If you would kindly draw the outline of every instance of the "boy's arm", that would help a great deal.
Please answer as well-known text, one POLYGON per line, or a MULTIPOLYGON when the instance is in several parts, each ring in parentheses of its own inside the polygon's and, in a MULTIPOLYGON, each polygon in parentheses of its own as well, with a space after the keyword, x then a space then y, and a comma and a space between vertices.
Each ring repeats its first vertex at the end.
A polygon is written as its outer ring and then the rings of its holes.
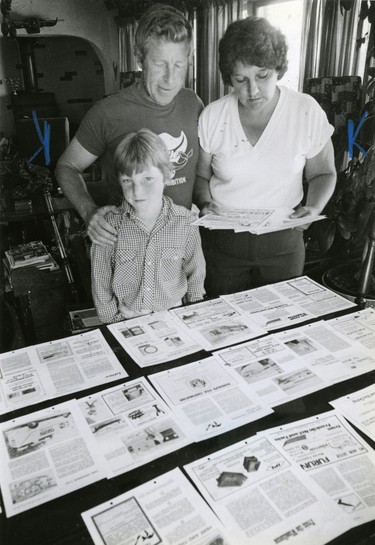
POLYGON ((117 299, 113 293, 112 284, 113 276, 112 263, 113 247, 109 246, 103 246, 93 243, 91 249, 91 273, 92 295, 98 316, 101 322, 106 323, 111 323, 124 320, 118 308, 117 299))
POLYGON ((187 292, 185 298, 188 303, 202 300, 205 294, 204 285, 206 270, 206 266, 201 244, 201 240, 198 227, 191 225, 189 229, 189 234, 187 240, 184 260, 183 263, 184 270, 187 278, 187 292))

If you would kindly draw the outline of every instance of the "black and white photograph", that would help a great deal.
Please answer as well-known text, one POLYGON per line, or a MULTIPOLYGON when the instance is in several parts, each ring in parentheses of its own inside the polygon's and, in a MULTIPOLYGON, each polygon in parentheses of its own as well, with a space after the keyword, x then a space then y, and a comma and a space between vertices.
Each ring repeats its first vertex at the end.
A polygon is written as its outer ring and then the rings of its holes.
POLYGON ((373 545, 375 541, 375 76, 375 0, 0 0, 0 543, 6 545, 373 545))

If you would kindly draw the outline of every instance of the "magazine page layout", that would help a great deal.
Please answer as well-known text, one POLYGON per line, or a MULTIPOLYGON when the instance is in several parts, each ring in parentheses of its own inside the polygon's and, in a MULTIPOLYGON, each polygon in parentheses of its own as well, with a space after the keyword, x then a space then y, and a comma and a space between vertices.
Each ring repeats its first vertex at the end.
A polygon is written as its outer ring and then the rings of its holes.
POLYGON ((174 309, 169 311, 188 333, 192 337, 207 351, 212 351, 233 344, 241 342, 257 337, 266 333, 266 329, 263 329, 247 316, 243 316, 222 299, 214 299, 174 309))
POLYGON ((107 326, 120 344, 125 350, 140 367, 146 367, 177 359, 202 350, 201 345, 189 335, 178 323, 174 316, 167 311, 163 311, 111 324, 107 326))
POLYGON ((368 386, 368 387, 331 401, 330 404, 348 420, 373 441, 375 441, 375 384, 368 386))
POLYGON ((99 330, 89 332, 0 354, 0 414, 31 405, 47 399, 51 399, 67 394, 120 379, 128 376, 99 330))
POLYGON ((96 446, 85 421, 74 399, 73 400, 0 424, 0 482, 7 517, 12 516, 97 481, 106 477, 104 469, 96 455, 96 446))
POLYGON ((330 411, 325 413, 262 432, 258 435, 268 438, 289 462, 303 470, 304 474, 313 480, 326 495, 333 500, 347 520, 345 525, 349 524, 351 528, 374 519, 375 491, 375 452, 337 411, 330 411))
POLYGON ((177 468, 100 505, 81 514, 95 545, 138 545, 142 544, 153 545, 240 545, 229 541, 220 522, 180 470, 177 468))
POLYGON ((256 395, 250 395, 235 377, 230 375, 227 370, 212 357, 169 370, 149 375, 148 378, 165 401, 173 410, 179 422, 196 441, 200 441, 261 418, 273 412, 270 408, 263 406, 256 395))
POLYGON ((344 524, 338 523, 341 513, 337 506, 319 490, 315 483, 303 474, 299 467, 293 467, 283 454, 266 438, 255 436, 213 453, 206 457, 184 466, 185 470, 203 496, 222 522, 233 542, 237 545, 261 545, 282 544, 291 542, 296 545, 323 545, 347 529, 344 524))
POLYGON ((107 474, 109 478, 154 460, 168 453, 176 450, 192 442, 183 430, 183 426, 177 421, 170 409, 162 400, 149 383, 143 377, 78 400, 78 404, 89 427, 96 444, 96 449, 102 453, 107 465, 107 474))

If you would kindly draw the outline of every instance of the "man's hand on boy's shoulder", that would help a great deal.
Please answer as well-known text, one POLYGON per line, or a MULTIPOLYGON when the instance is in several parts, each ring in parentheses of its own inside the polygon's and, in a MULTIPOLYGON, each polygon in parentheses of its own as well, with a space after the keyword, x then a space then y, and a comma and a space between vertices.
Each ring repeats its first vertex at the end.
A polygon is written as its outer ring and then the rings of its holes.
POLYGON ((106 246, 108 245, 113 246, 116 241, 117 235, 117 230, 106 221, 105 216, 108 212, 120 213, 116 206, 107 205, 103 207, 95 209, 91 214, 87 222, 87 232, 92 242, 102 246, 106 246))

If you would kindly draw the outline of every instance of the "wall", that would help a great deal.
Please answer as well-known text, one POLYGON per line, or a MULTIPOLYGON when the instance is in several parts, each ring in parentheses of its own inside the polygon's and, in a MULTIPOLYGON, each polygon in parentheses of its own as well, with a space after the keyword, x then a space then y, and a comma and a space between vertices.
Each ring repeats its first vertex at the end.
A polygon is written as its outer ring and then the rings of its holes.
MULTIPOLYGON (((41 33, 29 35, 22 29, 17 31, 17 38, 30 37, 38 38, 40 44, 35 50, 35 57, 38 74, 38 88, 56 93, 56 89, 52 89, 53 72, 57 72, 53 87, 59 87, 56 96, 59 106, 64 102, 63 94, 67 91, 66 99, 92 99, 92 103, 103 95, 115 92, 119 87, 118 76, 113 68, 118 66, 118 29, 114 20, 115 12, 107 10, 103 0, 27 0, 13 0, 12 5, 11 17, 14 21, 33 16, 48 19, 59 19, 55 26, 41 28, 41 33), (74 86, 77 91, 80 85, 79 96, 74 97, 74 86), (60 77, 66 76, 65 71, 69 79, 61 80, 60 77), (87 80, 84 84, 84 73, 85 69, 87 80), (44 47, 47 43, 53 46, 44 47)), ((12 112, 6 107, 10 102, 9 97, 10 89, 3 79, 22 75, 19 65, 18 47, 11 38, 1 38, 0 69, 0 99, 1 131, 7 135, 13 134, 14 129, 12 112)), ((73 113, 73 123, 79 122, 81 117, 91 104, 87 102, 68 102, 67 112, 73 113)))

